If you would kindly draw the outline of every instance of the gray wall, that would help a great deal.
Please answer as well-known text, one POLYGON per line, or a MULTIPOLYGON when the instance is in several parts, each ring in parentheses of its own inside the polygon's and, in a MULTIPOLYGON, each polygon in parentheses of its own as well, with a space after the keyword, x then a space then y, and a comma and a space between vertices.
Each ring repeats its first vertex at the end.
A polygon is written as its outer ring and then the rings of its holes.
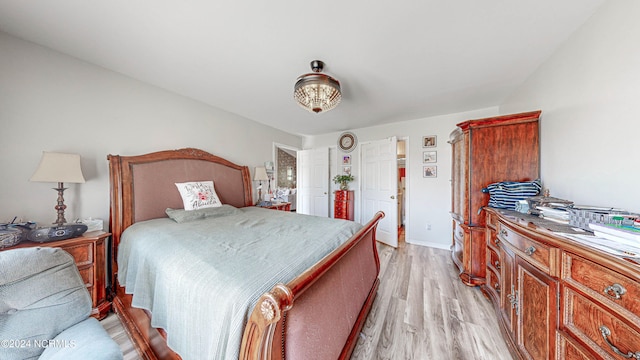
POLYGON ((82 170, 87 181, 83 184, 68 184, 65 196, 67 220, 86 217, 102 218, 107 222, 109 213, 108 154, 135 155, 159 150, 196 147, 250 168, 262 165, 271 158, 273 141, 300 148, 302 138, 266 126, 132 79, 0 32, 0 120, 2 139, 0 147, 0 199, 0 221, 10 221, 15 215, 24 220, 32 220, 45 225, 55 220, 56 193, 51 188, 57 184, 28 182, 38 165, 42 151, 79 153, 82 158, 82 170))
POLYGON ((509 113, 532 109, 542 109, 541 132, 541 174, 544 186, 549 188, 552 196, 568 199, 580 204, 622 208, 640 213, 640 167, 638 163, 640 152, 640 119, 638 115, 640 90, 640 2, 633 0, 616 0, 607 2, 550 57, 531 77, 500 106, 500 113, 509 113))

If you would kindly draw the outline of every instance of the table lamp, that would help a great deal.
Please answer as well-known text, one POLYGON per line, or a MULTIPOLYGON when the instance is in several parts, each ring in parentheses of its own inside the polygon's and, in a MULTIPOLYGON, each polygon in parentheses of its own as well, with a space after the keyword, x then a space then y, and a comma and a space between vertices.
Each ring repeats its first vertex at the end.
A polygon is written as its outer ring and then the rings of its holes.
POLYGON ((80 161, 80 155, 76 154, 72 154, 48 152, 44 151, 38 167, 30 179, 30 181, 39 182, 58 182, 58 187, 52 189, 58 192, 57 204, 55 208, 57 211, 57 219, 53 224, 60 226, 66 223, 64 213, 66 206, 64 203, 63 193, 65 189, 63 183, 84 183, 85 181, 81 170, 80 161))
POLYGON ((255 167, 254 177, 253 180, 255 181, 259 181, 258 192, 259 190, 259 198, 258 203, 262 201, 263 201, 262 194, 262 181, 265 181, 269 179, 265 167, 255 167))

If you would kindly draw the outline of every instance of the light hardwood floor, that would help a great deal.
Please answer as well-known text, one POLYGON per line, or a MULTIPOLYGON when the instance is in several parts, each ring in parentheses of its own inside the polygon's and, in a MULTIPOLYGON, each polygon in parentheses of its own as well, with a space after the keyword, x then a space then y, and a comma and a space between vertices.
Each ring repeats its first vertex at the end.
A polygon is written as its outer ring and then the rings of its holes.
MULTIPOLYGON (((491 360, 512 359, 500 332, 492 305, 482 294, 478 288, 467 287, 460 282, 449 251, 408 244, 401 240, 398 250, 381 244, 378 248, 381 262, 380 287, 372 308, 352 356, 351 360, 388 359, 448 359, 463 360, 480 359, 491 360)), ((127 360, 140 359, 116 316, 111 313, 102 323, 109 333, 120 345, 127 360)))

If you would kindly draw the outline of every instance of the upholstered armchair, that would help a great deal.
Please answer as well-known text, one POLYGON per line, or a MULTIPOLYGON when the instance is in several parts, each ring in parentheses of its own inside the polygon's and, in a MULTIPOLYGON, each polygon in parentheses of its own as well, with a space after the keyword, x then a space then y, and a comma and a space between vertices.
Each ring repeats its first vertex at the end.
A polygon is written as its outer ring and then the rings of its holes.
POLYGON ((273 200, 281 201, 282 202, 290 202, 291 204, 291 211, 295 211, 297 207, 296 196, 297 189, 293 188, 294 189, 284 188, 277 188, 274 195, 273 200))
POLYGON ((58 248, 38 248, 11 249, 0 253, 0 359, 71 359, 114 360, 123 358, 121 350, 96 319, 89 317, 91 310, 91 298, 70 254, 58 248))

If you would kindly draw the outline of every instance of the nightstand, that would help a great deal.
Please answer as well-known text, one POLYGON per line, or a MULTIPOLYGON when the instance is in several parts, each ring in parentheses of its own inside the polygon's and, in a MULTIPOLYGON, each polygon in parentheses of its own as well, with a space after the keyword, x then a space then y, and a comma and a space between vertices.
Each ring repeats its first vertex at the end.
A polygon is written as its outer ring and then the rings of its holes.
POLYGON ((272 203, 272 205, 264 206, 259 206, 267 209, 271 209, 289 212, 291 208, 291 203, 289 202, 283 202, 279 203, 272 203))
POLYGON ((102 319, 106 317, 111 307, 111 303, 107 301, 106 284, 106 265, 107 255, 106 240, 111 234, 106 232, 98 231, 86 232, 83 236, 70 239, 47 242, 42 243, 25 240, 15 246, 2 249, 4 251, 21 248, 36 247, 57 247, 66 251, 72 255, 83 279, 91 296, 93 309, 91 315, 98 319, 102 319))

